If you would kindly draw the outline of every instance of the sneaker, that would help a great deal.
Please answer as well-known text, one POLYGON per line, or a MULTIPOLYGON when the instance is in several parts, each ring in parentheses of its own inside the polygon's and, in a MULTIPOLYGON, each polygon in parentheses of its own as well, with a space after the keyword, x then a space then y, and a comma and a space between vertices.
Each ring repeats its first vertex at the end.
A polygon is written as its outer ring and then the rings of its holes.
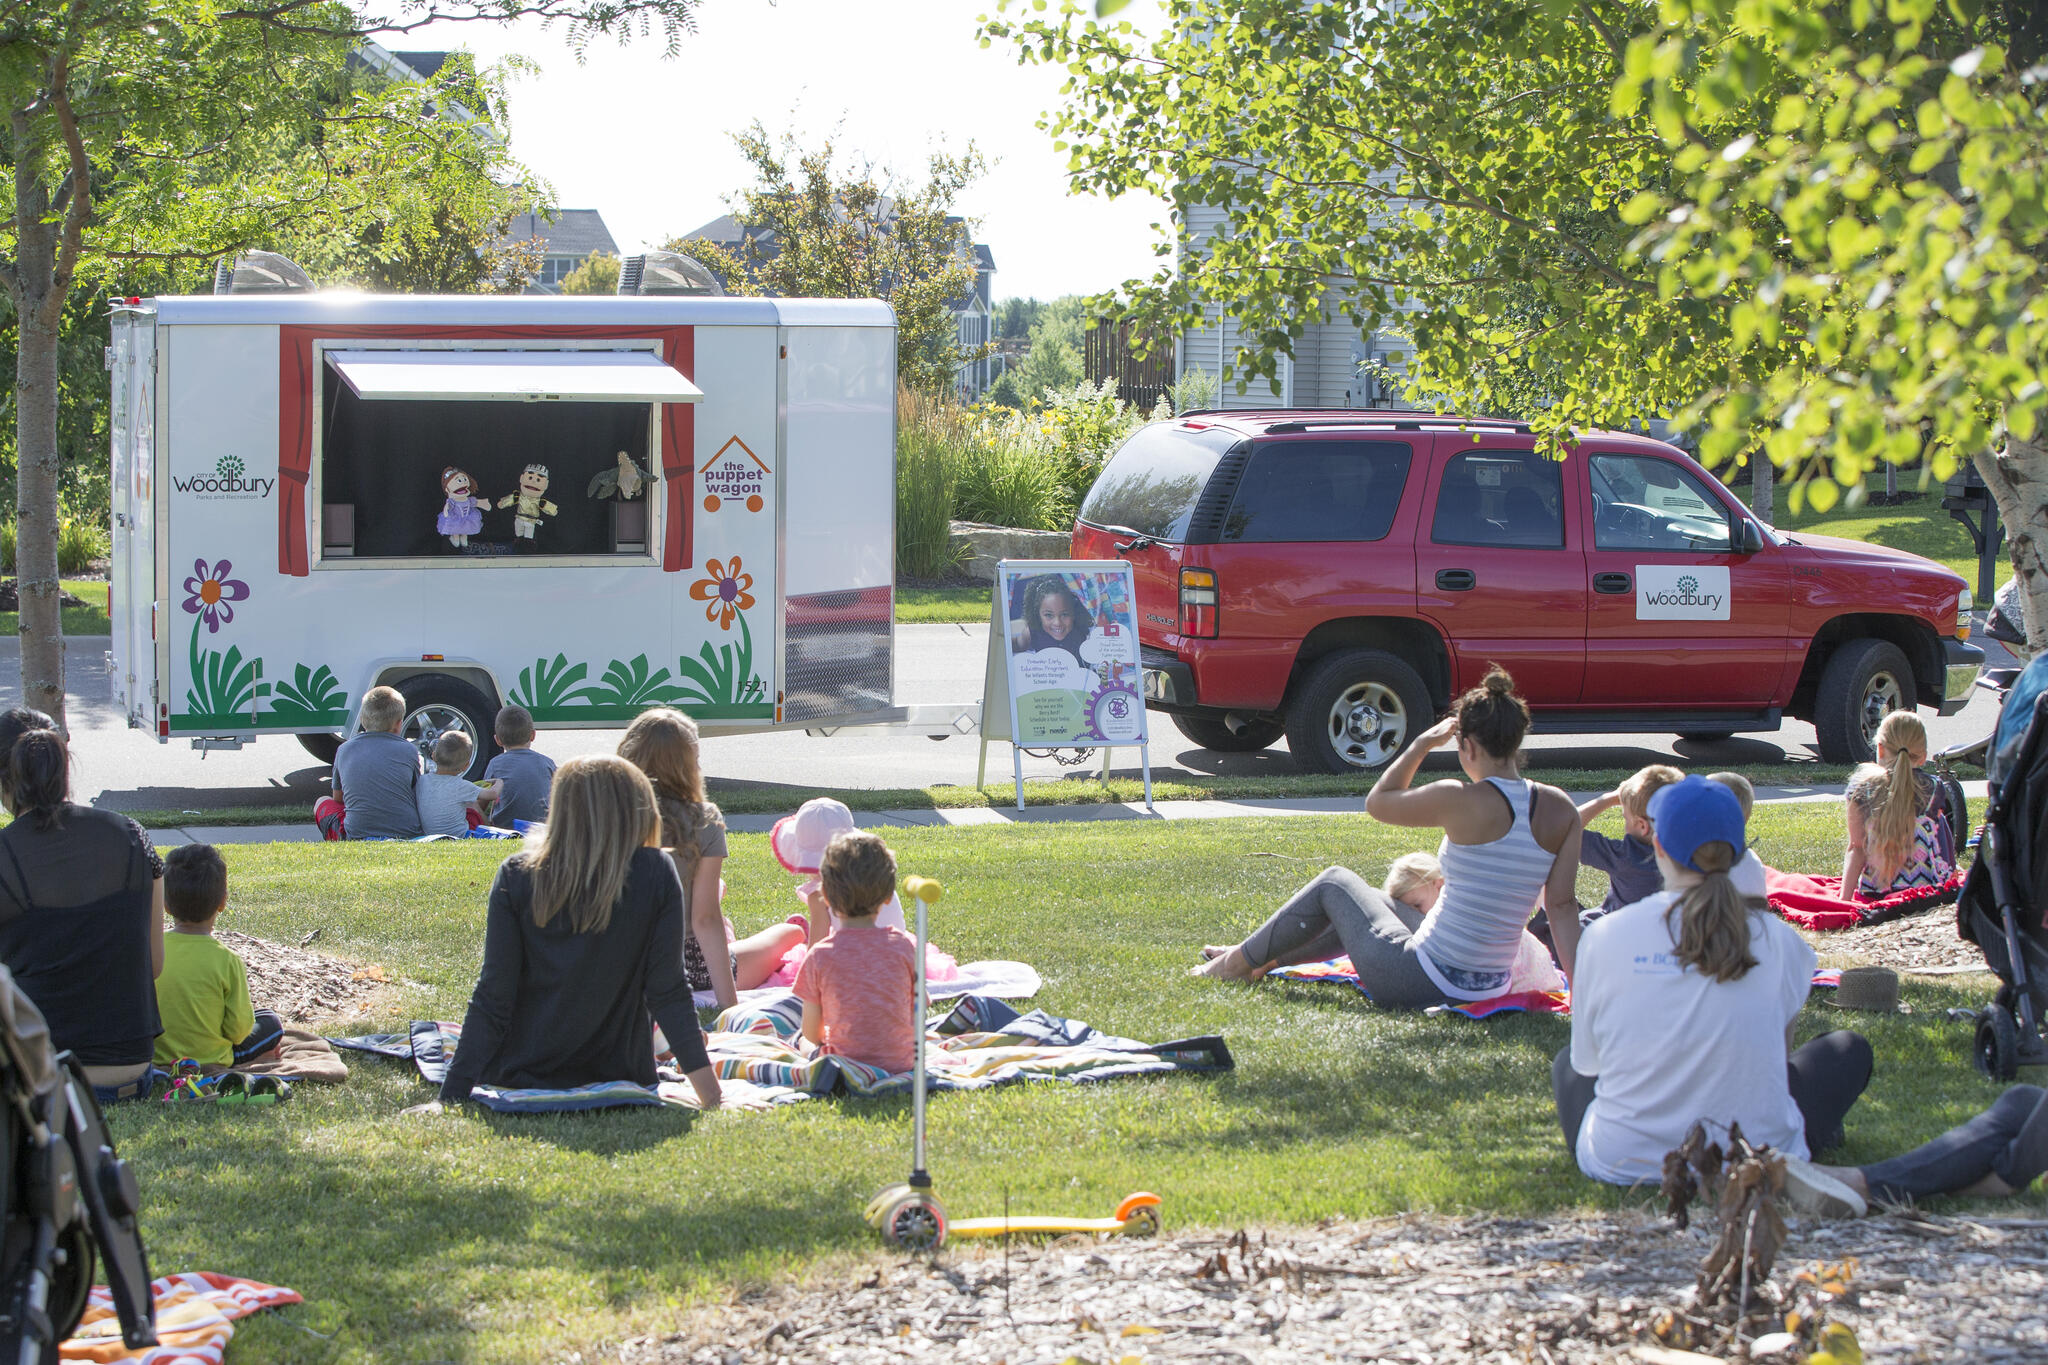
POLYGON ((1861 1218, 1869 1212, 1866 1200, 1848 1185, 1811 1162, 1786 1155, 1784 1159, 1785 1177, 1784 1197, 1792 1209, 1806 1215, 1823 1218, 1861 1218))

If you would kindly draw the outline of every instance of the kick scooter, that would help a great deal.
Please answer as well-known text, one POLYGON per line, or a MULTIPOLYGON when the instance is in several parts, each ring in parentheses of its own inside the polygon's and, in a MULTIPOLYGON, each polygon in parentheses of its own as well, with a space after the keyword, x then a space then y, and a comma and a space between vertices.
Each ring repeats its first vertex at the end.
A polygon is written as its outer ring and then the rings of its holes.
POLYGON ((917 1034, 913 1075, 913 1159, 908 1181, 885 1188, 866 1206, 865 1220, 881 1231, 889 1245, 909 1251, 936 1251, 950 1236, 991 1237, 1014 1233, 1100 1232, 1144 1236, 1156 1235, 1160 1227, 1159 1196, 1148 1192, 1133 1193, 1120 1203, 1112 1217, 1095 1219, 1034 1216, 986 1218, 949 1222, 926 1169, 926 1076, 924 1023, 928 1010, 925 962, 929 907, 941 899, 942 885, 930 878, 908 877, 902 887, 915 903, 917 968, 915 1021, 917 1034))

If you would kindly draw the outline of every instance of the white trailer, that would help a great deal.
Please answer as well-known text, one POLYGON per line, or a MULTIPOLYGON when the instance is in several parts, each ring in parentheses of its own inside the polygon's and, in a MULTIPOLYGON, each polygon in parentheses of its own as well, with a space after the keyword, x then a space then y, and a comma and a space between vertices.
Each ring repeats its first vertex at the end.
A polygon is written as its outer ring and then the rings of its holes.
POLYGON ((524 705, 542 728, 617 727, 655 704, 687 710, 707 732, 886 724, 933 733, 971 732, 969 717, 893 706, 895 339, 893 312, 883 302, 677 297, 432 297, 309 293, 130 300, 112 314, 112 663, 116 696, 131 725, 202 747, 236 747, 260 735, 296 735, 316 756, 330 756, 371 686, 396 685, 408 700, 407 734, 423 741, 454 725, 476 737, 480 771, 498 705, 524 705), (450 534, 444 470, 464 470, 480 493, 472 535, 450 534), (545 465, 549 482, 539 506, 514 502, 529 465, 545 465))

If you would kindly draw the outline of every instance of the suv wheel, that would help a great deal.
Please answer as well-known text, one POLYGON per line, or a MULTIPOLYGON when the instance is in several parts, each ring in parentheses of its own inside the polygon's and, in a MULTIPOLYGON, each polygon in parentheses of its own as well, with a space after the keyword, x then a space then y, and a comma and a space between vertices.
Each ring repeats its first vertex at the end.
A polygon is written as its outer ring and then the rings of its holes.
POLYGON ((1417 672, 1395 655, 1375 650, 1348 650, 1329 655, 1317 662, 1302 681, 1287 711, 1286 731, 1291 751, 1302 770, 1342 774, 1373 770, 1384 766, 1430 724, 1429 693, 1417 672))
POLYGON ((1860 763, 1874 761, 1876 733, 1885 716, 1894 710, 1916 710, 1914 679, 1908 659, 1896 646, 1885 640, 1867 638, 1850 641, 1836 651, 1822 672, 1817 691, 1814 721, 1821 758, 1830 763, 1860 763))
POLYGON ((1263 750, 1280 738, 1286 728, 1285 720, 1250 720, 1239 730, 1233 732, 1221 718, 1174 714, 1171 718, 1175 726, 1189 741, 1206 750, 1223 753, 1247 753, 1263 750))

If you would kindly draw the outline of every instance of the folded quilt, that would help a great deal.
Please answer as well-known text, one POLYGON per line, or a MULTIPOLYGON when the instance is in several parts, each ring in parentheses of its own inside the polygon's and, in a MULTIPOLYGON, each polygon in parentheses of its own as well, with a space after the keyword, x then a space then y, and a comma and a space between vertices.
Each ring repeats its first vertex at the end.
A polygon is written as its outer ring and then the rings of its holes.
MULTIPOLYGON (((1035 1011, 1025 1015, 992 997, 968 996, 927 1030, 928 1086, 934 1090, 974 1090, 1022 1080, 1102 1081, 1140 1075, 1229 1069, 1235 1064, 1223 1039, 1211 1035, 1154 1045, 1106 1034, 1086 1024, 1035 1011)), ((740 1004, 720 1016, 707 1037, 707 1048, 721 1080, 746 1082, 748 1095, 780 1105, 840 1091, 861 1096, 909 1093, 911 1073, 890 1073, 844 1057, 809 1056, 799 1049, 801 1003, 783 993, 774 999, 740 1004)), ((504 1089, 478 1085, 473 1100, 497 1112, 542 1113, 659 1105, 688 1106, 692 1091, 677 1072, 664 1069, 662 1083, 652 1089, 622 1080, 564 1089, 504 1089)), ((438 1086, 459 1043, 460 1025, 443 1021, 415 1021, 408 1032, 331 1039, 339 1047, 411 1062, 423 1080, 438 1086)))
MULTIPOLYGON (((1208 1036, 1151 1044, 1106 1034, 1087 1024, 1035 1011, 1024 1015, 991 996, 968 996, 928 1029, 926 1041, 927 1084, 930 1090, 975 1090, 1024 1080, 1056 1080, 1079 1083, 1172 1072, 1228 1070, 1235 1064, 1222 1037, 1208 1036)), ((707 1037, 707 1049, 720 1078, 750 1081, 773 1103, 790 1103, 837 1091, 864 1096, 907 1094, 914 1084, 911 1072, 892 1073, 845 1057, 807 1055, 798 1048, 802 1005, 791 996, 778 1001, 737 1006, 721 1015, 707 1037)))
POLYGON ((343 1084, 349 1076, 347 1067, 328 1040, 296 1025, 285 1028, 275 1056, 238 1064, 233 1069, 247 1073, 275 1075, 290 1080, 321 1084, 343 1084))
POLYGON ((75 1336, 59 1345, 62 1360, 102 1362, 133 1361, 154 1365, 221 1365, 226 1347, 234 1332, 233 1321, 266 1308, 299 1303, 303 1298, 293 1290, 210 1272, 191 1272, 158 1278, 152 1282, 159 1345, 132 1351, 124 1345, 109 1289, 95 1285, 75 1336))
POLYGON ((1941 885, 1907 889, 1868 901, 1852 896, 1844 898, 1839 876, 1808 876, 1766 868, 1766 884, 1769 903, 1785 920, 1805 930, 1830 931, 1876 924, 1956 900, 1964 877, 1959 868, 1941 885))

